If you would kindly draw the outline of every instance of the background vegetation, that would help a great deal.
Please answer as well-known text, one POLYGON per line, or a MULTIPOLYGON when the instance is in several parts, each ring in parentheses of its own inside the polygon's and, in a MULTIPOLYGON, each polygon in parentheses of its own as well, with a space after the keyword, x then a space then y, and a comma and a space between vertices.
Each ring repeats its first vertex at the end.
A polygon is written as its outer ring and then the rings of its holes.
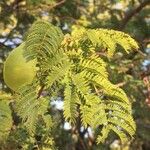
MULTIPOLYGON (((57 128, 53 131, 55 136, 54 139, 57 146, 63 150, 78 149, 76 150, 91 149, 95 150, 104 149, 116 149, 113 147, 120 147, 117 149, 146 150, 150 150, 150 60, 150 18, 149 14, 150 14, 149 0, 64 0, 60 1, 50 0, 0 0, 0 61, 0 86, 1 90, 9 93, 11 92, 4 83, 2 73, 3 63, 10 51, 22 42, 24 33, 28 30, 32 23, 39 18, 47 20, 53 24, 58 26, 62 29, 64 33, 70 33, 72 29, 71 27, 75 24, 94 29, 97 28, 104 28, 120 30, 130 34, 134 38, 138 41, 140 48, 140 52, 132 52, 131 54, 127 55, 122 52, 118 52, 109 62, 108 70, 111 75, 109 77, 112 82, 125 90, 129 98, 132 103, 133 115, 137 125, 136 138, 125 145, 121 145, 119 140, 116 137, 112 136, 102 145, 96 145, 95 140, 91 133, 90 129, 86 130, 82 129, 80 124, 78 128, 80 140, 78 142, 78 133, 74 132, 64 120, 62 114, 62 107, 60 107, 62 103, 61 99, 58 99, 52 103, 54 116, 57 121, 56 126, 57 128)), ((0 145, 0 149, 19 149, 23 145, 32 145, 32 138, 27 136, 26 133, 21 126, 17 127, 19 120, 14 113, 14 122, 11 133, 6 143, 0 145)), ((98 54, 101 56, 106 55, 103 53, 98 54)), ((37 141, 38 143, 38 137, 36 137, 37 141)))

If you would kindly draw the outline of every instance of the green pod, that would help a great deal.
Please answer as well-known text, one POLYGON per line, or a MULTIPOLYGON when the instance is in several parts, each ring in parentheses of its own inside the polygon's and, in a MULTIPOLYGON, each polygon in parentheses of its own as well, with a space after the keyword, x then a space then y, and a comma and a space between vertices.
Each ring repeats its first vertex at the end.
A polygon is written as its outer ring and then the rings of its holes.
POLYGON ((36 66, 36 62, 35 58, 34 60, 27 61, 25 57, 24 56, 24 49, 25 43, 22 43, 22 44, 13 50, 12 50, 4 63, 3 74, 4 80, 8 87, 12 89, 13 91, 17 91, 20 87, 26 84, 28 84, 32 82, 34 77, 35 77, 37 69, 36 66))

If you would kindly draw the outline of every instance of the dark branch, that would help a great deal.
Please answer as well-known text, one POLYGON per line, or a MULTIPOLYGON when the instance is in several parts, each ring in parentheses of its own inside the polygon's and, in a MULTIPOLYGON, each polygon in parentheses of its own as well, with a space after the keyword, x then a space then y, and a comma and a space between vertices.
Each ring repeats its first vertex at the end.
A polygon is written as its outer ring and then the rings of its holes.
POLYGON ((129 22, 131 18, 141 11, 143 8, 149 4, 150 4, 150 0, 146 0, 144 1, 137 7, 131 11, 127 13, 126 14, 122 21, 121 22, 120 26, 120 30, 123 30, 126 26, 128 22, 129 22))
POLYGON ((5 47, 3 48, 11 49, 11 46, 8 46, 6 45, 2 42, 0 42, 0 48, 1 48, 5 47))

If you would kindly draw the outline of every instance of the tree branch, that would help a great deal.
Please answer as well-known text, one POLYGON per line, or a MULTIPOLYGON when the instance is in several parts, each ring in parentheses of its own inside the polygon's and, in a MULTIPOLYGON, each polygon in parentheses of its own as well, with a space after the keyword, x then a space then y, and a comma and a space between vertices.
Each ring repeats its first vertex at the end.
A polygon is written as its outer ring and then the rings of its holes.
POLYGON ((2 47, 9 49, 11 49, 11 47, 6 45, 2 42, 0 42, 0 48, 4 48, 2 47))
POLYGON ((57 7, 65 3, 66 1, 67 0, 63 0, 59 2, 58 2, 53 5, 49 4, 50 5, 46 4, 48 5, 42 4, 40 4, 40 6, 41 8, 46 10, 47 11, 48 11, 57 7))
POLYGON ((127 23, 131 20, 131 18, 141 11, 143 8, 149 4, 150 4, 150 0, 146 0, 142 2, 138 7, 127 13, 126 14, 122 21, 121 22, 119 29, 122 30, 126 27, 127 23))
POLYGON ((61 5, 67 1, 65 0, 63 0, 59 2, 54 5, 53 8, 58 6, 61 5))

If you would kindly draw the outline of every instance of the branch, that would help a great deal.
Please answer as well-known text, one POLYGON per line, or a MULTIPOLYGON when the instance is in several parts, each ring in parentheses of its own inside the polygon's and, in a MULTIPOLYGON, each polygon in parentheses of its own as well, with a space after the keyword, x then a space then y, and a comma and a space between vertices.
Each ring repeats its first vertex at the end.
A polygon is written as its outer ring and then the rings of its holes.
POLYGON ((38 6, 28 7, 26 5, 22 4, 20 6, 20 3, 24 0, 16 0, 12 3, 10 4, 12 5, 6 5, 5 8, 4 7, 0 15, 1 19, 2 18, 6 15, 7 15, 8 11, 10 13, 14 11, 16 12, 17 11, 26 11, 24 12, 29 11, 31 11, 35 13, 35 12, 40 11, 44 11, 42 10, 46 11, 50 11, 50 10, 55 8, 65 3, 66 1, 67 0, 62 0, 54 4, 55 5, 49 4, 44 4, 40 3, 38 6))
POLYGON ((150 43, 150 39, 147 38, 146 40, 145 38, 143 42, 146 44, 150 43))
POLYGON ((148 67, 147 70, 142 72, 141 75, 142 80, 144 77, 150 76, 150 68, 149 70, 150 67, 148 67))
POLYGON ((150 0, 146 0, 142 2, 138 7, 134 9, 130 12, 126 13, 126 14, 121 23, 119 29, 122 30, 126 27, 127 23, 131 20, 131 18, 141 11, 143 8, 149 4, 150 4, 150 0))
POLYGON ((65 0, 63 0, 59 2, 54 5, 53 4, 53 8, 61 5, 67 1, 65 0))
POLYGON ((8 49, 11 49, 11 47, 6 45, 2 42, 0 42, 0 48, 3 48, 4 47, 8 49))
POLYGON ((48 11, 57 7, 65 3, 66 1, 67 0, 63 0, 59 2, 58 2, 53 5, 50 5, 46 4, 48 5, 43 4, 45 5, 42 4, 40 5, 41 9, 46 9, 44 10, 48 11))

